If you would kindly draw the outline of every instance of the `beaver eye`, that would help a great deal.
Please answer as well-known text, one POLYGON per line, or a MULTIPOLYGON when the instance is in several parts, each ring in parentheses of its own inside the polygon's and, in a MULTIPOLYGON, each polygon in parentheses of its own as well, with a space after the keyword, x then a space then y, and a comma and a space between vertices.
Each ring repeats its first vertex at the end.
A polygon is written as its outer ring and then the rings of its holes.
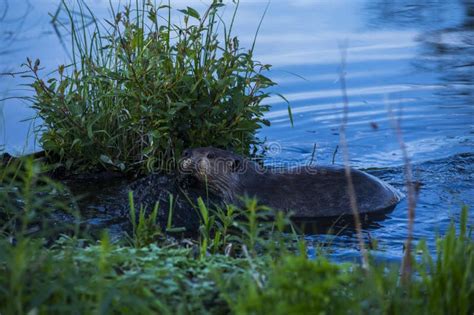
POLYGON ((208 153, 207 156, 208 159, 214 159, 215 158, 215 154, 213 153, 208 153))
POLYGON ((183 157, 186 158, 190 157, 191 153, 190 154, 190 150, 185 150, 183 153, 183 157))

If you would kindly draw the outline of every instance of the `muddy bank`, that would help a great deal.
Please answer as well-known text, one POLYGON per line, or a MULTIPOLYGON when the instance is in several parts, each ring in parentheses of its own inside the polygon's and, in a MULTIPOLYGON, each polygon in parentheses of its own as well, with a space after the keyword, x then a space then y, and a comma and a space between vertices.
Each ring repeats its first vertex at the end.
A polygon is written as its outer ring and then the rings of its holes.
POLYGON ((175 174, 155 173, 133 181, 126 178, 107 173, 102 175, 84 176, 63 181, 77 199, 81 214, 83 227, 92 230, 109 229, 112 234, 122 234, 131 230, 129 193, 133 192, 133 200, 137 218, 140 209, 144 209, 147 214, 151 213, 156 204, 158 204, 158 214, 157 221, 164 232, 168 229, 168 222, 171 222, 171 230, 177 230, 185 234, 195 234, 199 227, 199 216, 196 204, 198 198, 202 197, 208 205, 220 204, 221 200, 216 196, 207 194, 204 188, 190 184, 188 180, 182 180, 175 174))

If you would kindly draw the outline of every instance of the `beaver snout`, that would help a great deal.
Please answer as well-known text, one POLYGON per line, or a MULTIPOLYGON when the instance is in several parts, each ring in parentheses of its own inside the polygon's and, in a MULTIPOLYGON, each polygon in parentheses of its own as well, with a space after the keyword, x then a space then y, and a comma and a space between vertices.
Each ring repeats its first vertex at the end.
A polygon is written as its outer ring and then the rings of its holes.
POLYGON ((191 168, 192 164, 193 164, 192 159, 188 158, 186 158, 182 160, 180 164, 182 169, 187 169, 191 168))
POLYGON ((203 175, 208 171, 209 167, 209 163, 208 159, 204 158, 198 156, 198 157, 190 155, 187 158, 185 154, 183 154, 183 157, 179 163, 179 172, 183 175, 203 175))
POLYGON ((192 158, 186 157, 184 157, 179 161, 178 166, 178 170, 180 174, 185 175, 191 175, 195 169, 195 164, 192 158))

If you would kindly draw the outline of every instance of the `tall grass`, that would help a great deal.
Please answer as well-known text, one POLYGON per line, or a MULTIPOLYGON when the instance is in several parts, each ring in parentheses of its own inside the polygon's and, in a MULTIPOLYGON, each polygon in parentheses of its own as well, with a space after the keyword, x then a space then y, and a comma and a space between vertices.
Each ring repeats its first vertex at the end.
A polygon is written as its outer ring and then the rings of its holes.
POLYGON ((261 126, 270 124, 262 116, 269 108, 262 103, 269 95, 265 89, 275 84, 263 74, 271 67, 254 60, 253 53, 254 44, 249 50, 241 48, 239 39, 231 33, 238 8, 238 1, 234 6, 230 21, 226 22, 223 16, 224 4, 216 0, 202 13, 190 7, 183 10, 173 10, 170 5, 155 6, 151 1, 135 1, 116 12, 111 6, 112 17, 99 21, 83 0, 77 0, 75 8, 62 1, 62 12, 67 15, 68 23, 59 25, 67 29, 71 39, 72 64, 59 66, 56 74, 46 80, 41 77, 39 60, 28 60, 26 65, 31 71, 35 93, 31 104, 43 122, 40 142, 50 161, 77 172, 100 169, 117 170, 125 172, 146 172, 153 169, 171 169, 175 167, 175 160, 185 148, 211 145, 249 155, 252 146, 260 143, 255 134, 261 126), (181 23, 173 24, 176 14, 180 19, 181 23))
POLYGON ((65 187, 44 175, 45 168, 31 158, 20 158, 22 159, 11 160, 6 163, 0 162, 0 237, 7 237, 15 242, 24 238, 33 236, 37 237, 56 238, 58 233, 69 233, 73 235, 78 234, 79 220, 79 214, 73 198, 65 187))
POLYGON ((25 238, 14 247, 3 238, 0 242, 0 313, 5 314, 108 313, 127 312, 173 314, 294 314, 471 314, 474 310, 474 244, 471 231, 466 230, 466 220, 461 220, 459 234, 453 224, 445 236, 438 239, 437 255, 434 259, 424 245, 419 245, 420 259, 414 260, 416 275, 407 285, 401 285, 398 265, 383 265, 371 264, 372 268, 363 270, 361 265, 334 263, 321 256, 311 261, 303 254, 288 252, 276 258, 264 253, 257 256, 234 257, 230 255, 195 255, 194 249, 173 245, 148 244, 143 247, 133 247, 110 243, 106 235, 96 244, 85 246, 79 241, 64 237, 48 248, 34 239, 25 238))
POLYGON ((132 234, 130 238, 131 242, 133 246, 139 248, 154 243, 157 239, 159 237, 163 236, 163 233, 157 221, 159 205, 158 201, 154 206, 153 209, 147 217, 146 210, 142 205, 138 212, 135 206, 133 196, 133 192, 129 191, 129 207, 130 219, 132 227, 132 234))
POLYGON ((454 223, 449 229, 446 235, 437 239, 437 257, 433 258, 423 241, 418 247, 419 259, 413 260, 413 267, 417 272, 410 282, 402 283, 402 275, 399 274, 400 264, 371 264, 370 270, 361 265, 331 263, 321 256, 312 261, 305 256, 285 255, 280 259, 273 261, 258 279, 248 273, 240 281, 240 293, 229 296, 231 308, 237 314, 409 314, 471 314, 474 310, 474 245, 472 230, 467 229, 467 208, 463 208, 458 235, 454 223))

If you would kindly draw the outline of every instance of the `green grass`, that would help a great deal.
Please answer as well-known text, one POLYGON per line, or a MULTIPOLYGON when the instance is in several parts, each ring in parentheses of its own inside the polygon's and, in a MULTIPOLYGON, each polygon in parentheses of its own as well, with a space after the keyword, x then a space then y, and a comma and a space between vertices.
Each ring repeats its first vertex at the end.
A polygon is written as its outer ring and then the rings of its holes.
POLYGON ((31 236, 38 237, 47 237, 64 233, 78 234, 78 212, 73 199, 65 187, 44 175, 47 169, 44 165, 34 162, 32 158, 24 158, 22 159, 12 160, 6 165, 0 164, 0 235, 18 239, 31 236), (64 224, 60 225, 55 224, 60 216, 64 224))
POLYGON ((100 21, 82 0, 77 0, 72 7, 64 1, 52 21, 69 35, 73 59, 70 65, 60 65, 53 75, 43 79, 39 62, 28 59, 26 66, 31 70, 32 86, 36 90, 31 104, 42 120, 40 142, 51 164, 65 168, 72 173, 103 169, 133 173, 162 169, 168 170, 176 167, 176 160, 185 148, 211 145, 217 147, 231 149, 245 155, 251 154, 254 147, 262 142, 256 136, 256 130, 270 123, 262 117, 269 108, 262 102, 270 95, 265 89, 275 84, 264 75, 271 66, 256 61, 253 56, 254 45, 248 49, 240 47, 239 39, 231 33, 239 2, 233 5, 231 18, 223 18, 224 4, 215 0, 203 13, 189 7, 183 10, 175 10, 166 4, 155 6, 149 1, 135 1, 117 11, 111 6, 112 16, 100 21), (62 25, 57 17, 62 14, 67 17, 68 22, 62 25), (171 23, 175 16, 179 17, 180 23, 171 23))
MULTIPOLYGON (((289 254, 275 261, 264 273, 263 281, 258 282, 247 275, 247 281, 233 302, 233 310, 238 314, 391 314, 471 314, 474 310, 474 243, 471 232, 466 233, 466 220, 460 223, 461 232, 457 234, 453 223, 446 235, 437 239, 437 255, 433 258, 422 243, 418 249, 420 258, 415 265, 416 272, 409 283, 403 284, 399 274, 400 264, 378 265, 373 261, 369 270, 362 269, 360 265, 332 263, 322 256, 313 261, 308 260, 304 255, 297 256, 289 254)), ((462 213, 463 218, 467 216, 466 207, 462 213)))
MULTIPOLYGON (((138 248, 110 243, 105 235, 98 243, 85 246, 84 242, 64 237, 47 249, 39 240, 25 238, 14 246, 4 240, 0 242, 0 313, 5 314, 99 313, 104 314, 122 312, 176 314, 325 314, 471 314, 474 309, 474 244, 470 235, 456 234, 454 225, 446 235, 438 240, 438 253, 434 264, 423 259, 415 265, 418 273, 408 285, 401 285, 398 276, 398 266, 372 266, 368 271, 355 264, 339 264, 328 261, 323 255, 311 261, 304 255, 287 253, 277 258, 264 254, 253 257, 231 257, 219 253, 201 256, 192 247, 149 245, 138 248)), ((428 251, 423 251, 423 257, 429 257, 428 251)))
POLYGON ((82 248, 71 240, 64 239, 53 249, 45 249, 35 242, 24 242, 15 247, 2 243, 1 253, 0 282, 0 313, 5 314, 22 314, 35 311, 40 314, 65 313, 85 314, 96 313, 106 314, 121 312, 137 313, 182 314, 203 313, 207 311, 219 313, 219 309, 226 309, 227 305, 218 298, 218 289, 213 276, 229 271, 231 274, 245 271, 247 264, 244 260, 215 256, 202 260, 193 258, 191 250, 163 248, 153 245, 137 249, 132 247, 121 247, 108 243, 107 238, 103 238, 99 244, 82 248))

